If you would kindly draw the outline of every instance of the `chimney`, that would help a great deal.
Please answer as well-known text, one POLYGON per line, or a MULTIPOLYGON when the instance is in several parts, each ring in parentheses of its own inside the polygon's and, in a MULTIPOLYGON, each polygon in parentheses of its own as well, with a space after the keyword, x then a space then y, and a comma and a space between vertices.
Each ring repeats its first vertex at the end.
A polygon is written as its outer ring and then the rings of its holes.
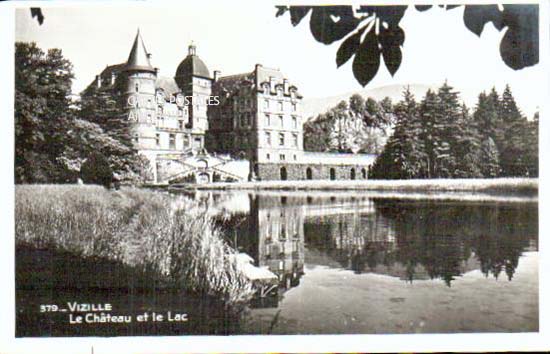
POLYGON ((214 82, 217 82, 219 79, 221 75, 221 71, 217 70, 215 70, 214 73, 214 82))
POLYGON ((270 78, 269 82, 270 80, 270 87, 273 92, 275 89, 276 82, 276 78, 274 77, 270 77, 269 80, 270 78))
POLYGON ((101 79, 100 75, 96 75, 96 80, 97 88, 101 88, 101 79))
POLYGON ((255 83, 257 88, 259 88, 261 83, 260 80, 259 73, 259 69, 263 66, 260 64, 255 64, 255 83))
POLYGON ((116 74, 117 73, 113 72, 111 74, 111 85, 114 85, 116 80, 116 74))

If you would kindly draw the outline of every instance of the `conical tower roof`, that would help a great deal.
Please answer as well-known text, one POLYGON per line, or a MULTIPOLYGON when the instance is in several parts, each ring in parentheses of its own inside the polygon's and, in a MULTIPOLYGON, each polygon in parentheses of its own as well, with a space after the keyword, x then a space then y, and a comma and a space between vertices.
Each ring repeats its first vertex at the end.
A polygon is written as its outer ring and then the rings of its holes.
POLYGON ((155 72, 154 68, 151 65, 148 54, 139 31, 138 29, 133 45, 126 64, 125 70, 129 70, 146 71, 155 72))

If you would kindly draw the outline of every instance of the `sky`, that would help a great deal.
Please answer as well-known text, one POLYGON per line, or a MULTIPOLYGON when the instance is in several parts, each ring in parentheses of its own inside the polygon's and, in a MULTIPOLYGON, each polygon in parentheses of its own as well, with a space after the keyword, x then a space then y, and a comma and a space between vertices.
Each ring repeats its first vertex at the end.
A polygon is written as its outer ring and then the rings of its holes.
MULTIPOLYGON (((252 71, 256 63, 280 69, 299 89, 305 97, 326 97, 361 90, 351 71, 351 60, 340 68, 336 69, 335 58, 339 43, 327 46, 314 40, 309 30, 309 15, 295 28, 290 23, 289 13, 277 18, 272 3, 263 1, 245 2, 246 6, 233 6, 230 2, 194 2, 192 6, 143 4, 139 5, 95 3, 42 8, 46 20, 41 27, 27 9, 19 9, 16 14, 16 41, 35 41, 42 48, 61 48, 64 54, 73 64, 76 77, 73 84, 73 92, 80 93, 105 66, 126 61, 136 32, 140 28, 147 50, 152 53, 152 62, 164 76, 173 76, 178 64, 186 56, 188 44, 192 41, 197 45, 197 52, 211 71, 220 70, 223 76, 252 71)), ((510 85, 520 108, 530 118, 541 104, 543 90, 538 89, 546 84, 547 76, 540 64, 518 71, 508 68, 500 59, 499 44, 504 32, 497 31, 491 24, 487 24, 480 39, 465 28, 462 18, 463 8, 446 11, 437 7, 425 12, 418 12, 411 5, 400 23, 406 34, 403 50, 403 62, 393 78, 382 64, 376 78, 365 87, 370 89, 386 85, 422 84, 439 87, 445 80, 462 93, 462 97, 471 108, 475 104, 478 93, 495 86, 500 93, 506 84, 510 85)))

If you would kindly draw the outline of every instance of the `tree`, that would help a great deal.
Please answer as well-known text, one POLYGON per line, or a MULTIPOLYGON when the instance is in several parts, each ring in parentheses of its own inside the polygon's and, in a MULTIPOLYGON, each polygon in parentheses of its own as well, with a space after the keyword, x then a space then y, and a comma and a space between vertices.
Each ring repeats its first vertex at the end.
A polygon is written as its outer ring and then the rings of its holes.
POLYGON ((481 172, 485 178, 493 178, 497 177, 500 173, 500 164, 498 150, 495 143, 491 137, 487 137, 483 142, 481 146, 481 155, 480 160, 481 172))
POLYGON ((401 179, 422 178, 427 173, 427 158, 424 143, 422 139, 422 126, 418 112, 418 105, 408 87, 403 94, 403 100, 397 104, 395 108, 396 122, 393 133, 383 150, 374 163, 369 177, 377 179, 381 178, 396 179, 401 179))
POLYGON ((506 176, 523 176, 528 174, 528 168, 524 160, 524 157, 527 150, 527 145, 531 143, 526 139, 529 135, 529 125, 527 120, 521 113, 518 108, 509 86, 507 85, 502 95, 500 111, 503 127, 503 140, 501 143, 501 155, 500 160, 501 162, 502 174, 506 176))
POLYGON ((64 140, 66 132, 74 114, 70 107, 71 81, 73 77, 71 62, 64 58, 59 49, 50 49, 46 54, 33 43, 25 43, 17 42, 15 53, 15 183, 36 183, 67 182, 71 178, 70 174, 57 159, 64 150, 64 140))
POLYGON ((304 150, 309 151, 324 152, 329 150, 330 138, 330 134, 332 126, 329 118, 326 113, 321 113, 317 117, 306 122, 303 127, 304 131, 304 150))
POLYGON ((456 144, 454 153, 456 157, 456 168, 454 173, 454 177, 463 178, 478 178, 483 177, 481 162, 481 138, 477 128, 465 104, 463 104, 461 108, 461 114, 458 121, 458 129, 456 133, 456 144))
POLYGON ((140 155, 133 145, 133 122, 128 119, 126 112, 123 98, 116 84, 114 89, 109 87, 105 88, 98 88, 92 85, 83 92, 80 107, 80 115, 81 119, 95 124, 101 131, 101 133, 94 127, 90 125, 88 127, 92 128, 96 134, 103 134, 108 136, 96 140, 100 145, 94 147, 100 150, 107 158, 116 177, 124 183, 141 183, 151 177, 150 169, 147 159, 140 155))
POLYGON ((106 188, 110 188, 111 184, 113 181, 113 172, 106 158, 99 152, 92 152, 84 162, 81 167, 80 173, 83 181, 90 184, 98 184, 103 186, 106 188))
POLYGON ((348 102, 342 101, 326 112, 307 122, 304 126, 304 150, 309 151, 322 151, 376 153, 380 153, 386 138, 386 130, 392 121, 393 116, 391 100, 387 99, 383 100, 383 105, 372 98, 365 99, 357 93, 349 98, 348 102))
MULTIPOLYGON (((399 25, 408 7, 403 5, 391 6, 360 6, 356 9, 351 6, 276 6, 277 10, 276 17, 283 16, 288 10, 292 26, 296 26, 310 13, 310 30, 315 40, 326 45, 342 40, 336 55, 336 65, 339 67, 354 57, 352 68, 354 77, 363 86, 367 85, 377 74, 382 58, 386 67, 392 76, 398 71, 402 60, 401 48, 405 40, 405 33, 399 25)), ((515 70, 534 65, 539 61, 538 43, 539 39, 538 30, 539 4, 503 4, 501 10, 497 4, 490 5, 465 5, 463 18, 466 28, 480 37, 486 23, 491 22, 497 30, 505 32, 500 44, 500 55, 505 64, 515 70)), ((417 11, 425 11, 431 8, 431 5, 415 5, 417 11)), ((459 7, 459 5, 439 5, 449 10, 459 7)))
POLYGON ((144 157, 139 155, 132 145, 130 123, 123 115, 123 110, 114 95, 105 91, 87 92, 80 107, 71 101, 72 65, 62 54, 59 49, 52 49, 45 53, 33 43, 18 43, 16 44, 15 61, 15 183, 64 183, 76 181, 82 163, 92 152, 97 151, 108 157, 108 161, 119 179, 133 183, 140 182, 151 176, 148 160, 144 157), (79 115, 90 120, 75 119, 79 115))

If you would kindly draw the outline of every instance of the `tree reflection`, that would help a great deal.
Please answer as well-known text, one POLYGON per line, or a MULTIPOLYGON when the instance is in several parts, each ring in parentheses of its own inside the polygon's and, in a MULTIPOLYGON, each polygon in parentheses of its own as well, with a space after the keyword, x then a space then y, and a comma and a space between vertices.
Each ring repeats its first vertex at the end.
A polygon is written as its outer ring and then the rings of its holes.
POLYGON ((250 212, 246 214, 237 213, 231 218, 220 221, 220 227, 225 231, 230 244, 254 258, 256 266, 266 267, 279 277, 279 287, 283 292, 299 284, 307 257, 315 257, 314 264, 343 267, 357 273, 374 273, 391 275, 409 282, 422 279, 442 279, 449 287, 455 279, 468 271, 479 269, 485 276, 498 278, 503 271, 508 279, 512 280, 521 254, 527 250, 537 250, 538 226, 538 212, 536 203, 526 203, 419 201, 362 197, 299 195, 249 195, 250 212))
POLYGON ((538 216, 535 204, 516 204, 402 201, 391 199, 374 199, 375 212, 358 217, 354 215, 337 215, 306 220, 305 240, 309 247, 314 247, 329 255, 343 266, 357 273, 372 272, 392 275, 411 282, 416 279, 442 279, 449 287, 455 278, 470 270, 479 269, 487 276, 491 275, 497 278, 503 269, 510 281, 518 265, 518 260, 524 250, 536 250, 538 216))

